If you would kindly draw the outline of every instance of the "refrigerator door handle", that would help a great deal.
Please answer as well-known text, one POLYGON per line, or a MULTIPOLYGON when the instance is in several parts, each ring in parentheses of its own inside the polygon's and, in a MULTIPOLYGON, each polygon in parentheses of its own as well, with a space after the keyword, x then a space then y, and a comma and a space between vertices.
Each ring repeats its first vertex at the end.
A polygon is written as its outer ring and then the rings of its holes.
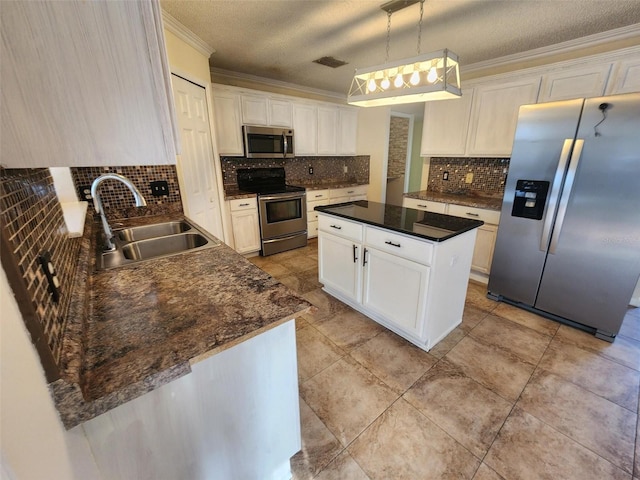
POLYGON ((543 228, 540 245, 540 251, 546 252, 549 246, 549 240, 556 210, 555 207, 557 204, 567 163, 570 155, 574 139, 565 139, 563 145, 559 159, 557 168, 550 192, 547 211, 545 213, 543 228))
POLYGON ((578 166, 581 156, 584 143, 584 139, 577 139, 571 157, 563 191, 558 208, 558 213, 551 239, 549 250, 549 254, 555 254, 562 228, 569 200, 572 190, 578 166))

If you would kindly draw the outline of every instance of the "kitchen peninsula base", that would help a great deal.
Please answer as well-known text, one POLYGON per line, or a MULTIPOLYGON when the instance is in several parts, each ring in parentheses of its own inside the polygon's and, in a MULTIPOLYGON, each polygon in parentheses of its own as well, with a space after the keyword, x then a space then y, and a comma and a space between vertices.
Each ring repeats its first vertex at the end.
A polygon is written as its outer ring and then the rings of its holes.
POLYGON ((325 291, 421 348, 428 351, 451 332, 462 320, 469 275, 477 228, 483 222, 371 202, 354 202, 337 206, 316 207, 319 212, 319 280, 324 286, 325 291))

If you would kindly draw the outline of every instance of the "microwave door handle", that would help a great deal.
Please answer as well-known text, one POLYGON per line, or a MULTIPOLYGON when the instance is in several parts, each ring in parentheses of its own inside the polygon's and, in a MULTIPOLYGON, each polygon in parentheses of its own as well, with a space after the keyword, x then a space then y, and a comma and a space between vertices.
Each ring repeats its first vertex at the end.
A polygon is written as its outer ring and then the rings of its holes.
POLYGON ((282 135, 283 139, 284 146, 283 153, 283 158, 286 158, 287 153, 288 149, 288 143, 287 139, 286 132, 283 131, 282 135))

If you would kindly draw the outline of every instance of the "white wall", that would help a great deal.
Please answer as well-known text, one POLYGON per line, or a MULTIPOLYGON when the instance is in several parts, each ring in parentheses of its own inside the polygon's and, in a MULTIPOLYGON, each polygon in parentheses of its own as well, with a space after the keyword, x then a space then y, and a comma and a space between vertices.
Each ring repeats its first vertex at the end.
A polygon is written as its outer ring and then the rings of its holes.
POLYGON ((391 112, 390 107, 372 107, 368 108, 360 108, 358 116, 357 151, 359 155, 370 155, 370 183, 368 193, 368 200, 384 203, 386 194, 386 174, 388 154, 390 115, 391 112))
POLYGON ((0 366, 0 471, 3 479, 28 480, 47 480, 51 479, 70 480, 89 480, 101 478, 81 426, 66 432, 60 421, 48 391, 43 370, 24 323, 6 276, 4 269, 0 269, 0 302, 1 306, 0 366))

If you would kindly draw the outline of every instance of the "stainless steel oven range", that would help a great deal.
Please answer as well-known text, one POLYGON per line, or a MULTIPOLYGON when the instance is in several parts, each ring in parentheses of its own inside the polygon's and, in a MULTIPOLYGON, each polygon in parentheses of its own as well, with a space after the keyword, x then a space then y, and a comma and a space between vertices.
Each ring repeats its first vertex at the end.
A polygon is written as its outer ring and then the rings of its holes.
POLYGON ((259 215, 261 239, 261 255, 266 256, 307 245, 306 193, 304 188, 286 184, 285 171, 283 167, 270 167, 268 168, 249 168, 237 170, 238 189, 258 194, 259 215))

